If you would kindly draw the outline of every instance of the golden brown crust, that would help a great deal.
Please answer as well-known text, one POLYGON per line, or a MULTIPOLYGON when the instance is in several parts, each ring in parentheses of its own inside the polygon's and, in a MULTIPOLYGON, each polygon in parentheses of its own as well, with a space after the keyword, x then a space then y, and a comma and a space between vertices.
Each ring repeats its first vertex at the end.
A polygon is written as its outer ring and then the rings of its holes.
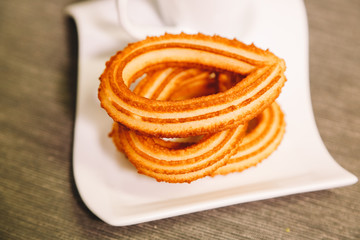
POLYGON ((280 107, 274 102, 286 80, 284 75, 285 65, 283 61, 268 51, 261 50, 252 45, 246 45, 236 40, 230 40, 217 36, 210 37, 201 34, 193 35, 182 34, 178 35, 167 34, 160 37, 154 37, 132 44, 111 58, 106 64, 106 68, 100 79, 99 96, 102 105, 115 122, 110 136, 118 149, 123 152, 140 173, 154 178, 158 181, 174 183, 190 182, 206 176, 213 176, 243 170, 258 163, 271 154, 279 144, 284 133, 285 125, 280 107), (132 91, 128 90, 130 86, 139 77, 143 78, 132 91), (162 137, 178 137, 175 139, 163 139, 162 137))

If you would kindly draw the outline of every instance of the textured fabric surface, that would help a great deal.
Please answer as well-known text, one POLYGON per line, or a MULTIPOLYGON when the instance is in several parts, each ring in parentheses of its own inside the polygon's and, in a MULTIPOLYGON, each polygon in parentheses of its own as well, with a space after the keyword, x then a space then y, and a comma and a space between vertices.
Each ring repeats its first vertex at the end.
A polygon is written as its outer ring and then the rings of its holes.
MULTIPOLYGON (((102 222, 87 209, 81 200, 75 186, 72 169, 72 142, 75 111, 77 65, 77 41, 75 24, 65 16, 63 10, 65 6, 75 1, 12 0, 0 2, 0 71, 1 75, 0 100, 0 239, 278 239, 360 239, 360 183, 347 187, 295 195, 273 199, 230 206, 126 227, 112 227, 102 222)), ((337 1, 322 0, 314 1, 306 0, 306 5, 308 16, 310 36, 310 66, 311 96, 317 124, 326 147, 339 164, 359 177, 360 173, 360 19, 360 1, 354 0, 337 1)))

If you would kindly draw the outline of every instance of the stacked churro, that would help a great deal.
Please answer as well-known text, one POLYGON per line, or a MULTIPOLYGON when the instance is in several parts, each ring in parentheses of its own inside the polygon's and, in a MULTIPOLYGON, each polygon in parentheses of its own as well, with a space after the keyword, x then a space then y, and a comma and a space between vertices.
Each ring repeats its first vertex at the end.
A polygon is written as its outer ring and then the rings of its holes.
POLYGON ((282 111, 275 101, 287 79, 284 75, 285 67, 284 61, 268 51, 261 50, 253 45, 247 45, 235 40, 229 40, 218 36, 192 35, 183 34, 176 35, 167 34, 159 37, 150 37, 142 41, 131 44, 111 58, 106 64, 106 69, 100 78, 99 97, 102 106, 114 121, 111 136, 117 148, 124 153, 132 164, 137 168, 138 172, 162 181, 173 183, 191 182, 202 177, 241 171, 260 162, 271 154, 279 145, 285 130, 285 124, 282 111), (134 89, 130 90, 135 82, 138 83, 134 89))

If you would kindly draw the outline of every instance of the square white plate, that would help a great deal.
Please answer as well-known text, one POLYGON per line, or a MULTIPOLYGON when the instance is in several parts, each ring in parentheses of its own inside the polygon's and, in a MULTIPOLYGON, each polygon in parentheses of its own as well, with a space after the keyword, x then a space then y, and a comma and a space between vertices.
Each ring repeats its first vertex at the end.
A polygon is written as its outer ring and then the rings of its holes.
MULTIPOLYGON (((118 26, 115 0, 102 0, 78 3, 68 7, 65 11, 75 19, 79 38, 78 87, 73 154, 75 181, 82 199, 92 212, 108 224, 119 226, 129 225, 234 204, 283 196, 298 193, 344 186, 355 183, 358 179, 338 165, 327 151, 319 135, 314 119, 310 100, 308 70, 308 35, 306 14, 303 2, 299 0, 282 0, 272 1, 260 0, 252 1, 251 16, 245 23, 233 23, 237 24, 248 24, 248 30, 239 34, 238 39, 247 43, 254 42, 259 48, 268 48, 277 55, 285 59, 287 66, 286 73, 288 80, 278 100, 286 116, 287 127, 285 136, 279 148, 267 159, 257 166, 240 173, 201 179, 190 184, 178 184, 158 183, 154 179, 138 174, 136 170, 115 147, 108 135, 111 129, 112 121, 101 107, 97 98, 98 78, 104 69, 105 63, 115 52, 124 48, 132 39, 118 26)), ((158 24, 155 13, 150 11, 148 6, 138 7, 138 17, 145 13, 158 24)))

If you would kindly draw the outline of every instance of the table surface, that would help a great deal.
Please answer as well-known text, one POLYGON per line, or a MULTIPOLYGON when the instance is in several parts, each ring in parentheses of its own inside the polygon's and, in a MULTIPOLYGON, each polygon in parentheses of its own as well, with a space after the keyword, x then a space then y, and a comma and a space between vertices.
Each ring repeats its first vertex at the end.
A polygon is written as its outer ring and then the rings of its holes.
MULTIPOLYGON (((241 204, 124 227, 115 227, 105 224, 90 212, 83 203, 75 186, 72 169, 72 152, 76 97, 77 65, 77 47, 76 28, 74 22, 64 14, 63 8, 75 0, 43 1, 12 0, 0 2, 0 71, 1 75, 0 96, 0 195, 0 239, 188 239, 360 239, 360 183, 340 188, 293 195, 279 198, 241 204)), ((310 78, 312 102, 317 125, 327 149, 339 164, 359 177, 360 167, 360 1, 354 0, 336 1, 322 0, 314 1, 306 0, 310 35, 310 78)))

